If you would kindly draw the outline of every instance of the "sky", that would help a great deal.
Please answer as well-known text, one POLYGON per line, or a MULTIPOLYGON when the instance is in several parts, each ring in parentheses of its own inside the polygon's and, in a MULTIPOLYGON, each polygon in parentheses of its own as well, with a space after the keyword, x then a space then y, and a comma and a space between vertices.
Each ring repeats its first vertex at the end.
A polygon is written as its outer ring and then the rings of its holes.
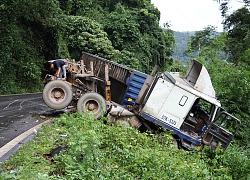
MULTIPOLYGON (((170 24, 170 29, 177 31, 183 32, 188 31, 198 31, 202 30, 209 25, 216 27, 218 32, 223 32, 223 26, 221 23, 223 20, 221 16, 221 13, 219 9, 219 5, 216 1, 210 0, 150 0, 153 5, 158 8, 161 13, 160 24, 162 27, 164 22, 170 24)), ((236 0, 232 0, 229 5, 231 8, 231 12, 241 7, 244 5, 236 0)))

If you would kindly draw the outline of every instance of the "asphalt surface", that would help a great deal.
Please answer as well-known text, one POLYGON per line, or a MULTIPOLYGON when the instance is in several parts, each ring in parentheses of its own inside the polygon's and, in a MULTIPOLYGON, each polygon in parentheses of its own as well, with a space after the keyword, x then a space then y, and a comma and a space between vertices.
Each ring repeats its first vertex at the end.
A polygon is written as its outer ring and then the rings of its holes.
POLYGON ((10 155, 14 152, 24 143, 35 134, 35 131, 40 128, 43 123, 48 123, 50 118, 59 114, 54 110, 50 109, 43 101, 42 95, 40 92, 35 94, 24 94, 20 95, 0 96, 0 162, 7 159, 10 155))

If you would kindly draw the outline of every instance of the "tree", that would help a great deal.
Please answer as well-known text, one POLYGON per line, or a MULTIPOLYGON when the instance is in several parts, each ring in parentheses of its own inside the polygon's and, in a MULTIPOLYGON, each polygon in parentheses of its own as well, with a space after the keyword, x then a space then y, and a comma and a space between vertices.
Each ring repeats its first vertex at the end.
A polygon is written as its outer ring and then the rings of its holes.
MULTIPOLYGON (((141 64, 139 70, 149 73, 153 69, 154 65, 158 64, 162 68, 164 68, 166 64, 171 64, 171 59, 169 58, 173 51, 173 47, 174 41, 173 32, 169 29, 162 30, 159 26, 159 12, 154 6, 150 4, 146 4, 143 8, 138 7, 131 10, 127 8, 123 4, 117 3, 114 10, 107 16, 106 21, 102 23, 106 32, 108 33, 109 38, 112 42, 115 48, 121 51, 128 51, 134 54, 134 61, 136 58, 138 62, 134 62, 137 64, 141 64)), ((130 65, 132 65, 132 60, 130 65)))
POLYGON ((240 61, 236 64, 237 63, 228 63, 228 57, 223 51, 227 46, 228 38, 228 34, 225 32, 218 34, 212 35, 213 30, 209 28, 203 31, 197 32, 191 39, 191 44, 194 49, 199 51, 199 55, 197 60, 204 64, 208 70, 213 83, 213 85, 217 93, 216 94, 217 97, 221 102, 224 108, 231 113, 237 117, 242 120, 243 126, 242 124, 241 131, 237 134, 237 138, 241 140, 240 141, 241 145, 247 145, 249 141, 250 133, 248 130, 250 126, 247 120, 245 119, 249 119, 249 115, 250 99, 249 101, 250 86, 249 79, 250 81, 249 65, 244 60, 249 57, 249 50, 246 50, 242 57, 244 61, 240 61), (201 49, 197 49, 198 46, 201 49))
POLYGON ((42 85, 41 80, 41 74, 43 67, 44 59, 57 56, 57 46, 54 46, 57 40, 56 38, 58 34, 57 32, 63 19, 60 15, 60 10, 56 1, 47 0, 45 1, 37 1, 39 0, 32 1, 26 0, 22 1, 18 0, 3 0, 0 5, 1 20, 0 35, 0 55, 1 59, 0 72, 0 94, 13 93, 18 93, 40 91, 39 89, 42 85))
POLYGON ((88 18, 85 18, 81 16, 69 16, 66 32, 65 31, 69 51, 71 55, 72 58, 79 59, 80 55, 80 52, 83 51, 89 52, 103 57, 110 58, 111 58, 114 53, 114 49, 110 40, 108 39, 107 34, 103 29, 102 25, 101 25, 97 22, 88 18))
POLYGON ((230 64, 225 61, 218 60, 214 61, 208 65, 210 73, 212 76, 213 83, 216 89, 218 99, 220 100, 222 104, 226 109, 228 111, 237 117, 242 120, 242 126, 239 133, 237 133, 237 137, 240 141, 239 140, 240 145, 248 146, 249 142, 250 132, 249 130, 250 126, 248 121, 249 117, 250 107, 250 101, 249 97, 250 89, 250 85, 249 81, 250 77, 250 73, 249 68, 245 67, 248 66, 243 64, 237 66, 230 64))
POLYGON ((192 56, 190 57, 198 58, 201 56, 202 60, 203 58, 207 61, 212 60, 215 58, 223 58, 225 61, 225 52, 224 54, 225 42, 226 34, 224 33, 220 33, 216 32, 216 28, 212 26, 209 26, 200 31, 196 31, 193 36, 191 36, 189 45, 189 49, 184 53, 188 53, 192 56))
POLYGON ((1 37, 0 51, 1 59, 0 70, 1 68, 0 76, 1 94, 40 91, 42 87, 41 78, 45 76, 47 60, 61 58, 79 58, 82 50, 104 57, 129 66, 141 71, 149 73, 156 63, 162 68, 167 64, 171 64, 171 60, 170 56, 173 51, 173 32, 169 29, 165 31, 159 25, 160 11, 152 5, 149 0, 126 0, 122 1, 110 0, 105 1, 97 0, 46 0, 42 1, 38 0, 3 0, 0 4, 1 25, 0 29, 1 37), (10 71, 13 76, 8 76, 10 71))
POLYGON ((228 32, 227 51, 231 54, 230 59, 233 63, 237 64, 241 61, 242 61, 249 64, 249 60, 243 58, 245 53, 250 47, 250 13, 248 9, 246 8, 241 8, 232 14, 226 17, 225 21, 224 22, 224 27, 228 32))
POLYGON ((204 48, 210 45, 211 43, 211 39, 212 41, 213 35, 214 37, 216 33, 216 29, 214 27, 210 26, 209 26, 205 28, 201 31, 196 31, 194 35, 195 36, 191 36, 191 46, 193 51, 198 52, 198 57, 200 52, 203 48, 204 48))
MULTIPOLYGON (((228 3, 229 2, 233 0, 221 0, 223 1, 219 0, 213 0, 219 3, 227 5, 228 3)), ((245 5, 249 5, 250 3, 250 1, 248 0, 237 0, 237 2, 245 3, 245 5)))

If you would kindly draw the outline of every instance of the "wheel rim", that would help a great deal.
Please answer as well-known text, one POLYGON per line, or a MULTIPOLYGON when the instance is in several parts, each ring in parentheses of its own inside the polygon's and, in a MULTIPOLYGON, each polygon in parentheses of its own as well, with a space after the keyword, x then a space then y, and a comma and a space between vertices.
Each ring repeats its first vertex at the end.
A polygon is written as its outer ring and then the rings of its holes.
POLYGON ((85 104, 83 108, 84 109, 88 112, 91 112, 89 113, 94 114, 98 112, 100 108, 99 103, 94 100, 88 100, 85 104))
POLYGON ((61 88, 53 88, 51 91, 51 95, 50 97, 51 101, 58 103, 63 102, 64 99, 66 95, 66 92, 61 88))

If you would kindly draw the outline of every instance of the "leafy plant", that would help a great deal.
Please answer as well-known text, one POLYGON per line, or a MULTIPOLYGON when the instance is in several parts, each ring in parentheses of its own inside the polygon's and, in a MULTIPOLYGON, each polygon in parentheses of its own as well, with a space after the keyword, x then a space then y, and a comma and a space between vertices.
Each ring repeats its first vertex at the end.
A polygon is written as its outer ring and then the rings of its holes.
POLYGON ((172 143, 172 135, 166 131, 159 134, 141 133, 133 128, 125 128, 122 126, 105 123, 107 119, 97 120, 90 116, 84 118, 78 113, 72 114, 64 114, 59 118, 54 119, 52 126, 44 125, 33 140, 26 144, 15 154, 7 161, 0 165, 1 172, 0 179, 98 179, 196 179, 228 179, 247 178, 249 174, 249 161, 244 150, 239 153, 239 148, 235 146, 229 147, 231 151, 227 151, 223 154, 206 149, 201 153, 185 151, 177 149, 172 143), (53 158, 53 163, 48 159, 46 159, 42 156, 49 153, 58 146, 68 147, 53 158), (231 162, 243 165, 236 168, 231 166, 231 162), (8 173, 12 170, 13 173, 8 173))

